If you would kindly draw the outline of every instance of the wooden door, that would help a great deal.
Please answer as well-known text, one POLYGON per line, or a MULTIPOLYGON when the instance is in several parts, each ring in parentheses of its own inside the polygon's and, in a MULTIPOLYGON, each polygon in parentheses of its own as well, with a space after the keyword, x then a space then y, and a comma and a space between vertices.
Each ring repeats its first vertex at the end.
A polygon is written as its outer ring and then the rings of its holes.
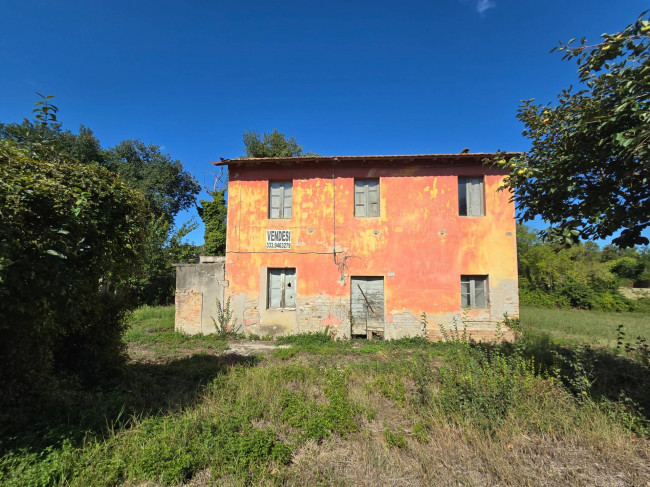
POLYGON ((373 277, 363 276, 363 277, 351 277, 351 312, 352 320, 351 335, 363 335, 369 338, 375 333, 383 336, 384 328, 384 284, 383 277, 373 277))

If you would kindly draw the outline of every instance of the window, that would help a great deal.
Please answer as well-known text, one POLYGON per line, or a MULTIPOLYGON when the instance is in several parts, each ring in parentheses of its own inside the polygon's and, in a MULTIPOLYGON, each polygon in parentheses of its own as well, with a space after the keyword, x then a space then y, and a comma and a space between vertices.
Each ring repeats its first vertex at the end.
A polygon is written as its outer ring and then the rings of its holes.
POLYGON ((484 201, 483 177, 458 177, 458 184, 459 216, 485 216, 484 201))
POLYGON ((486 293, 487 291, 487 276, 481 276, 463 275, 461 278, 461 307, 466 308, 487 308, 487 303, 486 293))
POLYGON ((354 217, 379 217, 379 179, 355 179, 355 204, 354 217))
POLYGON ((269 268, 267 278, 268 286, 268 309, 275 308, 281 309, 284 308, 295 308, 295 290, 296 286, 295 273, 295 268, 269 268))
POLYGON ((269 181, 269 219, 288 219, 292 218, 292 181, 269 181))

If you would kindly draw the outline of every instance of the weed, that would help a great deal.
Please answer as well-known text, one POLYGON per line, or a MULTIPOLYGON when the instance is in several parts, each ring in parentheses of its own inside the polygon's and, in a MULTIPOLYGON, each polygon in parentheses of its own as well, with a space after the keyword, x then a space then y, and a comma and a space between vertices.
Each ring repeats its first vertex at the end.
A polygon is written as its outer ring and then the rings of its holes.
POLYGON ((211 317, 216 330, 216 334, 224 339, 236 332, 235 331, 236 320, 233 317, 233 311, 231 308, 230 297, 228 297, 224 307, 218 298, 216 298, 217 318, 211 317))
POLYGON ((279 348, 273 351, 272 354, 274 357, 279 358, 283 360, 286 360, 292 357, 298 352, 298 348, 296 347, 291 347, 287 348, 279 348))
POLYGON ((367 391, 370 392, 377 389, 384 397, 395 401, 401 405, 405 404, 406 398, 406 389, 400 377, 386 375, 382 375, 366 386, 367 391))
POLYGON ((424 444, 429 443, 429 428, 422 422, 417 422, 413 425, 412 432, 413 430, 413 435, 419 443, 424 444))
POLYGON ((505 419, 517 397, 531 392, 530 386, 535 374, 535 367, 533 361, 516 355, 507 356, 496 350, 490 350, 481 346, 460 349, 452 356, 450 361, 438 370, 439 392, 432 399, 435 406, 447 419, 461 423, 468 421, 475 426, 491 433, 495 432, 505 419))
POLYGON ((392 447, 396 447, 400 449, 403 449, 407 447, 407 441, 404 435, 401 431, 394 433, 388 428, 384 430, 384 438, 388 446, 392 447))
POLYGON ((290 344, 300 346, 316 346, 324 344, 328 344, 333 340, 327 329, 323 332, 316 332, 296 334, 283 336, 278 339, 278 343, 285 344, 290 344))
POLYGON ((625 337, 624 325, 620 324, 617 328, 617 344, 616 349, 620 352, 622 348, 626 353, 631 354, 636 358, 638 362, 646 367, 650 367, 650 347, 646 338, 639 336, 636 337, 635 344, 633 345, 629 343, 624 343, 625 337))
POLYGON ((306 438, 320 441, 334 433, 344 436, 358 429, 358 424, 355 418, 360 413, 359 409, 351 403, 347 396, 346 381, 342 373, 334 372, 328 377, 324 392, 328 400, 328 404, 324 406, 319 404, 313 400, 308 399, 305 394, 287 391, 282 394, 280 401, 280 420, 295 428, 300 429, 306 438))
POLYGON ((448 328, 441 324, 439 324, 439 329, 444 342, 458 344, 468 344, 469 342, 465 320, 466 319, 460 319, 463 325, 461 330, 458 325, 458 321, 455 316, 452 320, 452 327, 448 328))

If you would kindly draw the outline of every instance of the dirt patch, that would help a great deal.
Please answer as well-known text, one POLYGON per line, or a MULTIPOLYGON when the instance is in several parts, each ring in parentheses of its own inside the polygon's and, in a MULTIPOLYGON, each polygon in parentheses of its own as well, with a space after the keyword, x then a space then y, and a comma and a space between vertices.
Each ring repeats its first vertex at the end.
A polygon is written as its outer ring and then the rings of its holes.
POLYGON ((277 349, 290 348, 290 345, 278 345, 272 342, 248 341, 239 341, 235 342, 229 343, 229 348, 225 353, 233 353, 246 356, 261 353, 267 353, 277 349))
POLYGON ((144 344, 132 343, 128 344, 128 354, 131 362, 136 362, 158 364, 164 364, 174 360, 185 358, 197 355, 206 355, 217 356, 230 355, 249 356, 268 353, 279 348, 290 348, 290 345, 278 345, 273 342, 251 341, 236 340, 228 343, 228 349, 211 348, 199 346, 169 349, 163 352, 158 348, 144 344))

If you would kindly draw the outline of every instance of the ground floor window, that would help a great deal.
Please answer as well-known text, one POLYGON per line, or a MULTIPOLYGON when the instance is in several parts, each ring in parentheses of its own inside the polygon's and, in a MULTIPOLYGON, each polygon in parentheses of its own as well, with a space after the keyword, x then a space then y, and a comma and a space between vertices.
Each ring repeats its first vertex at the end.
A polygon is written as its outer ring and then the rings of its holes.
POLYGON ((267 277, 268 289, 268 309, 295 308, 296 278, 295 280, 296 268, 269 268, 267 277))
POLYGON ((487 276, 473 275, 461 275, 461 306, 464 308, 483 308, 487 307, 487 276))

